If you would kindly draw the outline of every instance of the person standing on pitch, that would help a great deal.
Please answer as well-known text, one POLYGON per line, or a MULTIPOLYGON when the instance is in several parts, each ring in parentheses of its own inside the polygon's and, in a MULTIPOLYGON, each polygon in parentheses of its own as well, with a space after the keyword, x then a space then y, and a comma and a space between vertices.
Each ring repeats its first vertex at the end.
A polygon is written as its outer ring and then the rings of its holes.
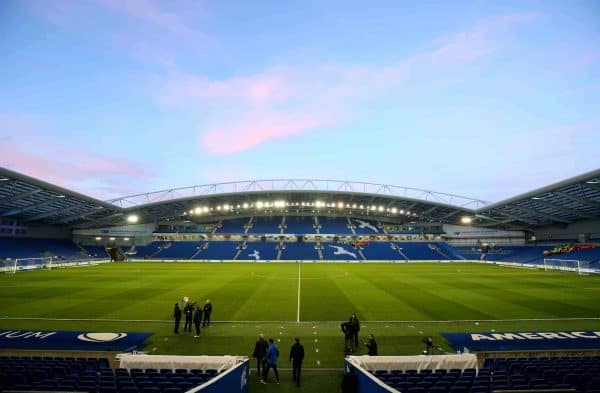
POLYGON ((252 356, 256 359, 257 363, 257 375, 261 376, 261 366, 264 370, 265 366, 265 359, 267 352, 268 347, 268 343, 265 339, 263 334, 261 333, 258 340, 256 341, 252 356))
POLYGON ((180 308, 178 303, 175 303, 173 314, 173 316, 175 320, 174 329, 174 333, 176 334, 180 333, 179 332, 180 321, 182 316, 182 312, 180 308))
POLYGON ((355 348, 359 346, 358 340, 358 336, 360 329, 360 323, 355 313, 352 313, 351 318, 350 316, 349 320, 351 327, 354 344, 355 348))
POLYGON ((368 340, 365 344, 368 349, 368 353, 366 353, 370 356, 378 356, 378 349, 377 344, 375 340, 375 338, 373 334, 369 334, 368 339, 368 340))
POLYGON ((210 299, 207 299, 203 309, 204 313, 203 327, 206 326, 210 326, 210 318, 212 311, 212 304, 210 299))
POLYGON ((193 317, 193 321, 195 329, 195 338, 199 338, 200 334, 200 327, 202 320, 202 310, 199 305, 195 305, 194 310, 193 317))
POLYGON ((292 365, 293 371, 293 379, 297 386, 300 387, 300 381, 301 365, 305 355, 303 346, 300 343, 299 336, 294 338, 295 343, 292 346, 290 352, 290 361, 292 365))
POLYGON ((277 366, 277 362, 279 355, 279 350, 271 337, 269 340, 269 346, 267 350, 266 361, 266 365, 263 372, 263 377, 260 382, 263 384, 266 384, 267 377, 270 369, 273 368, 275 374, 276 380, 276 384, 280 384, 279 377, 277 366))
POLYGON ((184 332, 191 332, 192 324, 193 309, 193 305, 192 304, 188 302, 185 306, 183 312, 185 316, 184 332))

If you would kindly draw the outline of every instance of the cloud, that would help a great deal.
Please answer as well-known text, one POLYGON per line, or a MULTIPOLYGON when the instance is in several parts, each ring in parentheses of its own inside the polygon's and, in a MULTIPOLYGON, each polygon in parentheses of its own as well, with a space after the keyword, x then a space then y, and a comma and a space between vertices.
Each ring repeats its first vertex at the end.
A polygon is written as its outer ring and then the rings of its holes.
POLYGON ((22 119, 27 117, 16 115, 0 114, 0 166, 58 185, 100 198, 108 198, 117 195, 129 194, 140 191, 135 186, 140 181, 146 181, 157 176, 153 171, 129 159, 100 153, 92 149, 73 149, 68 142, 50 137, 52 133, 35 122, 36 126, 31 126, 28 120, 24 129, 21 122, 13 119, 22 119), (18 139, 11 136, 18 135, 18 139))
POLYGON ((158 99, 161 104, 199 113, 203 118, 199 128, 201 149, 216 154, 230 154, 254 148, 274 140, 281 140, 346 122, 359 115, 365 105, 392 92, 406 95, 429 89, 443 89, 463 81, 465 69, 499 50, 511 40, 511 28, 536 18, 535 13, 505 15, 481 20, 469 28, 439 38, 431 49, 389 64, 312 63, 308 66, 294 65, 277 65, 251 75, 239 75, 218 79, 199 74, 172 69, 164 75, 156 77, 158 99))

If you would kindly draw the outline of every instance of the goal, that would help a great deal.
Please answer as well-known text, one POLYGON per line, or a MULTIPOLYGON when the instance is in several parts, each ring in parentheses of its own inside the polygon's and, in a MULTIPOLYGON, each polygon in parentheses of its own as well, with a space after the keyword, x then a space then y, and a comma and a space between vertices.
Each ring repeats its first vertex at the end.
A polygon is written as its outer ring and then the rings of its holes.
POLYGON ((544 258, 544 270, 556 270, 576 272, 581 275, 590 273, 589 263, 588 261, 559 259, 550 259, 544 258))
POLYGON ((24 258, 8 260, 3 263, 1 267, 5 273, 13 274, 19 271, 41 269, 47 268, 52 269, 53 257, 40 257, 38 258, 24 258))

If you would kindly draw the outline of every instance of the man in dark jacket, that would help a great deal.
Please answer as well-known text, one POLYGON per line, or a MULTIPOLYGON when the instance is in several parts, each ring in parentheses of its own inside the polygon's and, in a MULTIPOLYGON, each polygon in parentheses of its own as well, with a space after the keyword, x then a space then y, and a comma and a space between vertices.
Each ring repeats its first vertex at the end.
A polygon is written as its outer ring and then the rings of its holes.
POLYGON ((354 313, 350 316, 349 320, 351 327, 353 335, 354 345, 356 347, 358 347, 359 343, 358 342, 358 336, 360 329, 360 323, 355 313, 354 313))
POLYGON ((298 337, 294 337, 295 342, 292 346, 290 352, 290 361, 292 365, 293 369, 293 379, 296 383, 299 388, 300 385, 300 381, 301 365, 305 355, 303 346, 300 344, 300 340, 298 337))
POLYGON ((368 355, 371 356, 378 356, 378 348, 373 334, 369 334, 367 343, 365 343, 365 344, 368 349, 368 355))
POLYGON ((193 306, 192 304, 188 302, 185 306, 183 312, 185 317, 184 332, 191 332, 192 322, 193 310, 193 306))
POLYGON ((198 338, 199 338, 200 334, 200 327, 202 320, 202 310, 200 306, 196 305, 194 308, 193 321, 196 335, 193 337, 198 338))
POLYGON ((182 312, 180 308, 178 303, 175 303, 173 314, 174 320, 175 318, 174 333, 176 334, 180 333, 179 332, 180 321, 182 316, 182 312))
POLYGON ((210 326, 210 318, 212 311, 212 304, 210 299, 207 299, 203 309, 204 313, 203 327, 204 326, 210 326))
POLYGON ((265 364, 265 359, 267 352, 268 347, 268 343, 265 339, 263 334, 261 333, 258 340, 256 341, 252 356, 256 359, 257 363, 257 375, 261 376, 261 365, 264 370, 265 364))

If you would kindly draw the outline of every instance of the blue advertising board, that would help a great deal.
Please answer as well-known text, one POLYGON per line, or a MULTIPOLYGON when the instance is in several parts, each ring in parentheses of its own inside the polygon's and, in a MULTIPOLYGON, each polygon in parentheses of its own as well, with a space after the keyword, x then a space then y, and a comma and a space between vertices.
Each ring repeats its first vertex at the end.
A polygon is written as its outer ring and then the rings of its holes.
POLYGON ((454 349, 461 352, 465 347, 470 351, 510 351, 529 350, 600 349, 600 331, 556 331, 552 332, 491 332, 469 333, 441 333, 451 344, 454 349))
POLYGON ((231 369, 226 371, 207 383, 206 383, 199 388, 193 390, 193 392, 212 393, 221 393, 225 392, 230 393, 248 393, 249 373, 249 361, 245 360, 231 369))
POLYGON ((71 350, 94 351, 127 351, 141 349, 143 343, 152 333, 99 332, 67 331, 11 330, 0 330, 0 349, 25 349, 48 350, 71 350))

